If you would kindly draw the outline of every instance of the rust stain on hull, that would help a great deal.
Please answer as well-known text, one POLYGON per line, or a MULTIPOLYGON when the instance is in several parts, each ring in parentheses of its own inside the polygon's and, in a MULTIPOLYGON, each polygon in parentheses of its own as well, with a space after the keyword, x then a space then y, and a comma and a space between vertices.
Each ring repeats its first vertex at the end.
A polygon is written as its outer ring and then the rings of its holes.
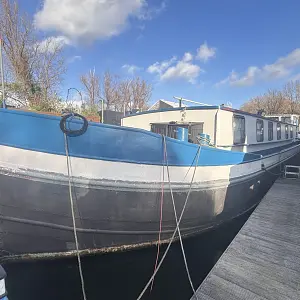
MULTIPOLYGON (((61 258, 76 257, 77 253, 76 249, 71 251, 63 252, 41 253, 36 253, 16 255, 5 256, 0 259, 0 263, 26 261, 49 260, 59 259, 61 258)), ((136 244, 116 246, 112 247, 108 247, 97 249, 91 249, 79 250, 80 256, 102 255, 110 253, 117 253, 124 252, 132 250, 145 248, 155 246, 158 244, 158 241, 151 241, 153 242, 148 242, 136 244)), ((166 239, 161 241, 161 244, 169 243, 171 239, 166 239)), ((179 239, 176 237, 173 242, 175 242, 179 239)))

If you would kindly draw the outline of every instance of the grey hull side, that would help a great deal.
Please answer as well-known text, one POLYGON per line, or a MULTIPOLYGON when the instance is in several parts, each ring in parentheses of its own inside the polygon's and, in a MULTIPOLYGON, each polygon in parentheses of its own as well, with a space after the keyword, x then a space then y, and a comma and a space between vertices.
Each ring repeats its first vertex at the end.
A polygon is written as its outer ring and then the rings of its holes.
MULTIPOLYGON (((75 248, 68 185, 54 180, 35 180, 29 177, 10 174, 0 174, 0 247, 2 251, 2 257, 14 256, 18 259, 26 258, 27 253, 46 258, 57 252, 57 256, 68 254, 72 255, 75 248)), ((140 187, 115 188, 111 186, 81 186, 75 184, 73 190, 75 205, 76 222, 79 240, 80 249, 87 253, 95 251, 100 252, 119 251, 132 248, 145 247, 157 242, 159 225, 161 193, 159 188, 153 189, 140 187)), ((247 211, 256 205, 272 184, 276 177, 266 172, 261 172, 255 175, 242 178, 236 182, 222 186, 215 185, 205 188, 193 188, 180 226, 182 234, 186 236, 197 234, 210 229, 247 211)), ((168 187, 165 186, 163 213, 163 230, 162 239, 166 241, 170 238, 175 228, 175 221, 173 208, 168 187)), ((174 194, 176 209, 179 216, 187 195, 187 188, 183 190, 175 189, 174 194)), ((273 168, 272 172, 278 172, 279 168, 273 168)))

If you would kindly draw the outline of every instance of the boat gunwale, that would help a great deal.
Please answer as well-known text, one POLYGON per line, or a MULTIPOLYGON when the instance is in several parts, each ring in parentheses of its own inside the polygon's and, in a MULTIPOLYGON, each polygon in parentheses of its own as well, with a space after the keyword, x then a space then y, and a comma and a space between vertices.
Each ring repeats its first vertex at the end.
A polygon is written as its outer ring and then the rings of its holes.
MULTIPOLYGON (((157 192, 161 190, 161 181, 153 182, 123 181, 119 180, 99 179, 92 179, 73 176, 73 184, 77 187, 101 189, 109 189, 122 191, 126 190, 150 192, 157 192), (157 190, 154 189, 157 184, 157 190)), ((4 168, 0 167, 0 174, 3 175, 22 178, 28 180, 44 182, 48 182, 53 184, 68 185, 68 179, 66 175, 52 172, 43 172, 35 170, 19 169, 20 170, 4 168), (46 174, 49 176, 37 176, 37 174, 46 174), (55 178, 59 183, 52 182, 55 178), (60 181, 58 178, 64 179, 60 181), (23 173, 25 172, 30 174, 23 173)), ((193 183, 192 190, 216 189, 238 184, 261 174, 277 166, 296 155, 294 153, 283 160, 274 163, 265 167, 266 169, 261 169, 257 171, 240 176, 231 178, 227 180, 222 179, 216 180, 199 181, 193 183)), ((183 184, 182 182, 171 182, 172 188, 175 191, 181 191, 183 192, 189 189, 190 183, 183 184)), ((268 158, 277 155, 281 154, 281 151, 266 157, 261 158, 262 162, 264 158, 268 158)), ((300 145, 296 145, 284 151, 285 152, 300 146, 300 145)), ((211 166, 202 166, 206 168, 211 166)))

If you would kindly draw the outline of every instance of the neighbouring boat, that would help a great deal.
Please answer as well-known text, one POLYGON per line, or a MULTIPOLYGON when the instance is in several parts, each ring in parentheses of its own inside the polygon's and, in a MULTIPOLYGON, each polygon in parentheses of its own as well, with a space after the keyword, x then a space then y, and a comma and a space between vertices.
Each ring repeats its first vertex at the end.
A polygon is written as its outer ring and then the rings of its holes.
POLYGON ((118 251, 150 245, 158 241, 162 187, 164 191, 162 222, 162 241, 168 241, 176 226, 166 171, 163 181, 163 167, 166 163, 166 151, 169 167, 171 184, 177 209, 180 214, 192 180, 191 191, 180 226, 183 236, 196 234, 212 228, 247 211, 255 206, 277 177, 280 170, 280 165, 299 152, 300 147, 296 137, 297 125, 277 121, 225 107, 213 106, 199 106, 144 112, 123 118, 123 126, 117 126, 93 123, 87 124, 77 120, 14 110, 0 109, 0 226, 1 234, 0 245, 3 257, 16 259, 57 257, 65 255, 73 255, 75 251, 69 192, 69 182, 65 139, 61 128, 82 129, 80 134, 69 134, 67 138, 72 180, 71 179, 79 244, 82 253, 118 251), (205 143, 214 145, 198 145, 199 134, 208 134, 205 143), (172 138, 182 132, 184 141, 172 138))

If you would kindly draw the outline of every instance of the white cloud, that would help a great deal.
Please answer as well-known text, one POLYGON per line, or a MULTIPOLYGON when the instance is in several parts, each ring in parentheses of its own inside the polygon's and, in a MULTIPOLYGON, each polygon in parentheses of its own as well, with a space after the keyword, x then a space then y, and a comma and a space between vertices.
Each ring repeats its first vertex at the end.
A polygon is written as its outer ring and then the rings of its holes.
POLYGON ((193 60, 193 55, 189 52, 187 52, 184 54, 183 61, 188 62, 193 60))
POLYGON ((54 53, 56 50, 61 48, 65 46, 65 45, 69 45, 70 43, 69 39, 63 36, 58 36, 54 37, 49 37, 35 44, 36 47, 38 47, 38 51, 42 53, 48 52, 50 53, 54 53))
POLYGON ((35 22, 37 29, 46 30, 59 32, 73 41, 87 42, 91 42, 98 39, 103 39, 118 35, 125 29, 128 24, 131 17, 147 20, 151 19, 166 7, 164 1, 162 6, 156 9, 149 6, 145 0, 45 0, 40 11, 35 14, 35 22))
POLYGON ((193 84, 197 83, 196 82, 196 79, 199 75, 201 70, 199 66, 191 63, 189 62, 179 61, 176 65, 169 68, 166 71, 161 77, 161 80, 183 79, 184 79, 193 84))
POLYGON ((216 83, 215 85, 218 86, 224 85, 230 83, 234 81, 238 78, 238 74, 233 70, 232 70, 228 77, 227 77, 224 79, 216 83))
POLYGON ((148 3, 145 2, 145 4, 141 12, 138 16, 139 19, 142 20, 150 20, 152 19, 161 13, 166 9, 166 1, 162 1, 160 5, 161 6, 155 7, 149 7, 148 3))
POLYGON ((300 67, 300 47, 291 52, 287 55, 278 59, 272 64, 265 65, 261 67, 253 66, 248 67, 247 71, 242 75, 232 71, 228 77, 220 81, 217 85, 228 84, 232 86, 249 86, 254 84, 260 81, 265 81, 274 80, 279 78, 283 78, 288 76, 296 69, 294 68, 300 67))
POLYGON ((135 65, 132 65, 126 64, 122 66, 122 68, 127 70, 128 73, 132 75, 137 72, 143 69, 135 65))
POLYGON ((173 56, 170 60, 166 60, 160 63, 158 62, 148 67, 148 72, 153 73, 158 75, 160 80, 163 81, 181 79, 185 80, 195 85, 197 77, 200 75, 201 69, 198 65, 196 65, 191 62, 193 57, 190 53, 185 53, 184 57, 180 60, 173 56))
POLYGON ((197 50, 197 59, 202 60, 200 61, 206 62, 210 59, 215 57, 217 49, 213 47, 209 47, 207 43, 208 42, 204 42, 197 50))
POLYGON ((162 62, 157 62, 149 66, 147 70, 150 73, 155 74, 153 73, 158 73, 160 75, 171 65, 175 62, 176 62, 177 58, 178 57, 174 56, 169 60, 166 60, 162 62))

